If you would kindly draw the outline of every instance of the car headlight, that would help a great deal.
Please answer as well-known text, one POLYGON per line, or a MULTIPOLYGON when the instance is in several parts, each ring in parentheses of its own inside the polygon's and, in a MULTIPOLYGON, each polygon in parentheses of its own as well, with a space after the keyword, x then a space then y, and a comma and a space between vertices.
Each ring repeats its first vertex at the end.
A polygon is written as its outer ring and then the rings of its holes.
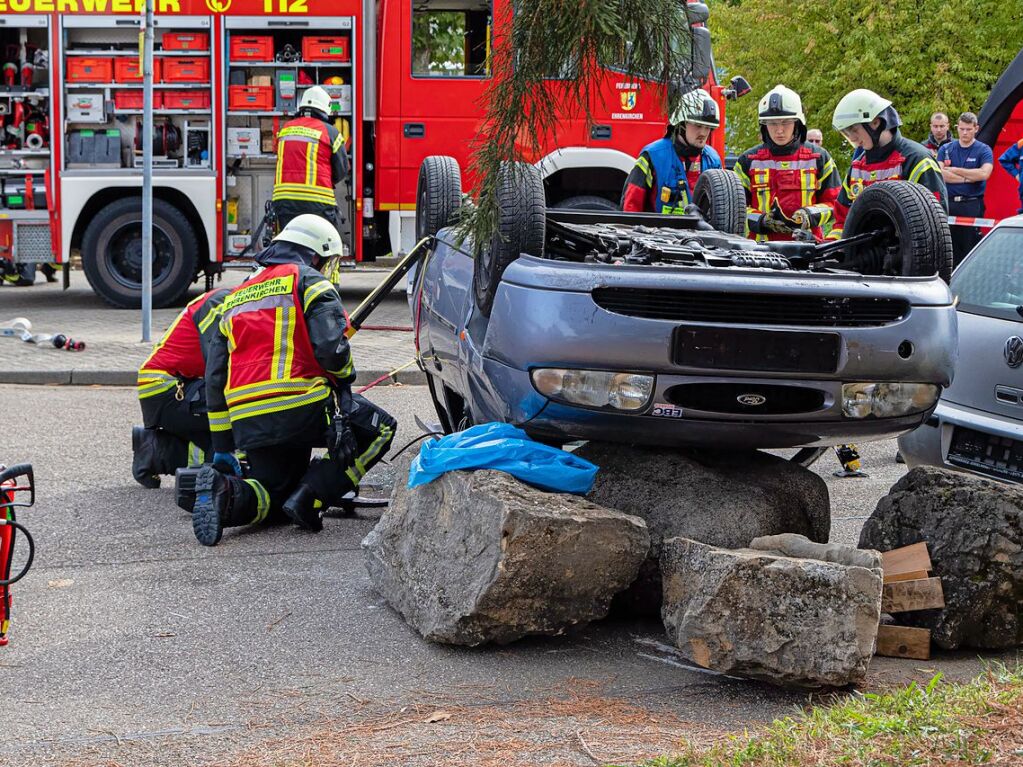
POLYGON ((894 382, 882 383, 852 383, 844 384, 842 390, 842 409, 845 416, 851 418, 864 418, 871 416, 881 418, 896 417, 924 411, 933 406, 939 397, 940 389, 937 385, 931 384, 894 382))
POLYGON ((633 411, 640 410, 648 404, 654 388, 655 376, 634 373, 554 368, 538 368, 531 371, 531 379, 538 392, 552 399, 576 405, 598 408, 610 407, 618 410, 633 411))

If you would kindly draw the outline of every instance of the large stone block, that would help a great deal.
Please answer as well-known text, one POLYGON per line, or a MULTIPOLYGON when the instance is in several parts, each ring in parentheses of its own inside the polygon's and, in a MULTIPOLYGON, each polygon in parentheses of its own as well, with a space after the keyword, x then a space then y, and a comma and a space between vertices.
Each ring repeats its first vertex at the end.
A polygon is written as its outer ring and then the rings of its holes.
POLYGON ((742 548, 755 537, 794 532, 817 542, 827 542, 830 530, 830 504, 827 485, 817 474, 789 461, 761 451, 720 451, 639 447, 618 444, 589 442, 574 453, 601 467, 588 498, 597 504, 645 519, 651 534, 651 553, 634 585, 619 600, 623 608, 643 614, 658 615, 661 604, 660 571, 658 565, 662 540, 680 536, 723 548, 742 548))
POLYGON ((682 653, 701 666, 725 673, 754 677, 782 685, 811 686, 842 686, 862 680, 873 652, 880 615, 882 580, 879 554, 842 546, 815 544, 801 536, 781 535, 755 539, 749 549, 727 550, 682 538, 664 540, 660 562, 664 588, 663 620, 667 633, 682 653))
POLYGON ((894 615, 898 623, 932 629, 932 640, 941 648, 1003 649, 1023 644, 1023 488, 935 467, 917 467, 897 482, 879 503, 861 531, 860 546, 885 551, 922 541, 927 543, 935 575, 941 578, 946 608, 894 615))
MULTIPOLYGON (((531 634, 559 634, 605 616, 613 597, 632 582, 649 549, 649 536, 643 520, 606 509, 580 497, 539 491, 499 471, 450 472, 426 485, 409 490, 403 480, 396 483, 390 507, 363 543, 373 587, 427 640, 472 646, 489 642, 506 643, 531 634)), ((407 464, 397 474, 407 478, 407 464)))

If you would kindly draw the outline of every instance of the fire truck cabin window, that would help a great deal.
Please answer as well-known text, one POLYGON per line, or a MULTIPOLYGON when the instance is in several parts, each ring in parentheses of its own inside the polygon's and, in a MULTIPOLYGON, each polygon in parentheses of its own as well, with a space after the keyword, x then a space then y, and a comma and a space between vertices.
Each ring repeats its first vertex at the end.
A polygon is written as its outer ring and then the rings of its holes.
POLYGON ((427 0, 412 3, 412 75, 419 77, 435 77, 452 78, 489 76, 489 54, 492 36, 492 5, 478 0, 427 0))

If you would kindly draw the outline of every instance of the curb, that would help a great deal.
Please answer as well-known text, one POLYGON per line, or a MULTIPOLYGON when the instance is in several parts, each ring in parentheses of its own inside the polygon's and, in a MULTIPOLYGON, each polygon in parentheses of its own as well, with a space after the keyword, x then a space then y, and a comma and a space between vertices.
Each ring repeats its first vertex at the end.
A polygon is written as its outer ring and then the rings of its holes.
MULTIPOLYGON (((0 371, 0 384, 43 385, 76 385, 135 386, 137 382, 137 370, 79 370, 69 369, 48 371, 0 371)), ((382 382, 378 385, 426 385, 426 376, 420 369, 399 371, 382 382)), ((365 386, 389 374, 388 370, 359 370, 353 386, 365 386)))

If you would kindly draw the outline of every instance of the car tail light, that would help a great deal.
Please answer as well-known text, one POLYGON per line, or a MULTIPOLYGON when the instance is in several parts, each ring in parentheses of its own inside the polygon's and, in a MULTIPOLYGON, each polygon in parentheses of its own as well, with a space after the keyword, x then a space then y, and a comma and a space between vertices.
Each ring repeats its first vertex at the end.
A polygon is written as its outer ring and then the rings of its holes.
POLYGON ((654 388, 655 376, 638 373, 551 368, 537 368, 530 373, 534 387, 542 394, 552 399, 570 404, 596 408, 611 408, 624 411, 635 411, 643 409, 649 402, 654 388))
POLYGON ((848 383, 843 385, 842 394, 842 405, 843 413, 846 417, 859 419, 871 416, 885 418, 904 416, 913 413, 926 411, 934 405, 940 393, 940 387, 932 384, 892 382, 882 383, 848 383))

